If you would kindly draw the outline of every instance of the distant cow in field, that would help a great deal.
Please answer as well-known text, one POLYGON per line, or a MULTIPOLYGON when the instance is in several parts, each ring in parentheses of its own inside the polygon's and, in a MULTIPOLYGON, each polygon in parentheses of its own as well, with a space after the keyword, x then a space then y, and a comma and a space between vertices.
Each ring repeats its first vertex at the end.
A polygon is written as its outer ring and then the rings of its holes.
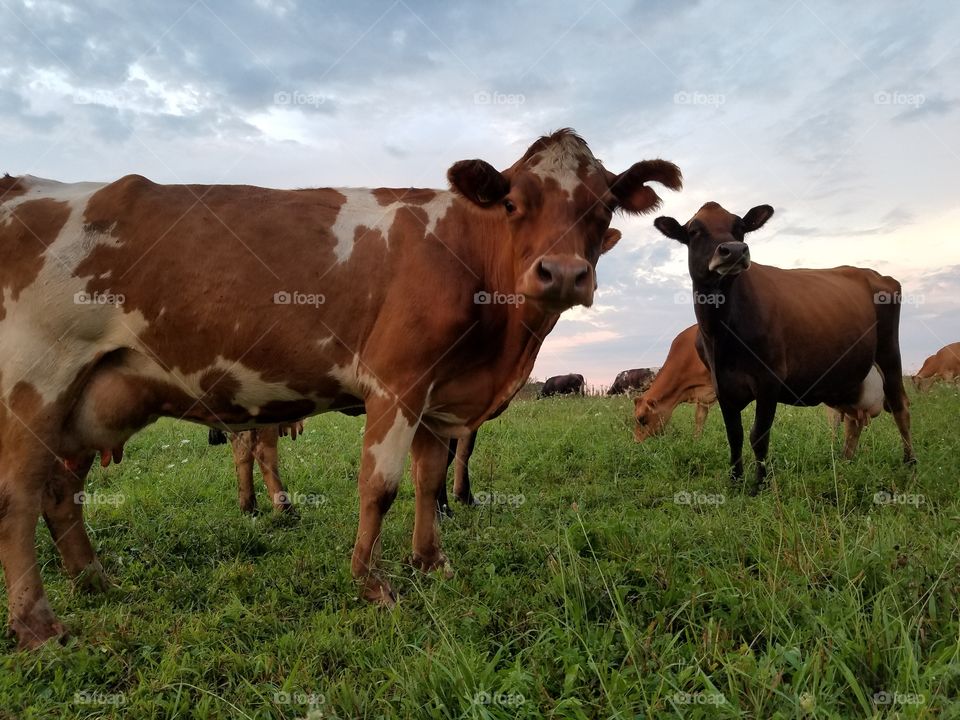
POLYGON ((687 402, 696 404, 695 426, 694 437, 700 436, 707 417, 710 406, 716 402, 716 396, 708 369, 701 359, 697 349, 698 328, 696 324, 683 331, 673 340, 663 365, 647 391, 641 396, 634 399, 634 434, 636 442, 642 442, 651 436, 662 434, 678 404, 687 402))
POLYGON ((910 435, 909 401, 904 390, 899 342, 900 283, 869 269, 850 267, 788 270, 752 263, 744 236, 762 227, 774 212, 771 206, 761 204, 740 217, 711 202, 704 205, 684 226, 670 217, 658 217, 654 224, 663 234, 686 245, 704 361, 711 370, 730 445, 733 478, 743 479, 741 411, 755 399, 757 416, 749 439, 757 460, 755 493, 765 479, 769 436, 778 403, 805 406, 826 403, 854 419, 856 433, 866 423, 857 421, 880 406, 892 413, 902 438, 905 462, 915 462, 910 435))
POLYGON ((926 359, 918 373, 913 378, 914 384, 918 391, 924 391, 928 389, 938 380, 942 380, 950 382, 960 380, 960 342, 947 345, 931 356, 926 359))
POLYGON ((607 395, 611 396, 626 393, 630 391, 641 393, 645 392, 650 386, 653 381, 656 374, 654 370, 647 368, 623 370, 616 377, 613 383, 607 391, 607 395))
POLYGON ((106 461, 119 458, 125 441, 159 417, 175 417, 234 432, 288 422, 322 412, 354 408, 366 414, 358 481, 360 518, 350 566, 365 599, 392 606, 396 596, 379 566, 383 520, 397 493, 406 458, 411 452, 415 497, 412 565, 424 571, 450 569, 439 543, 435 506, 446 474, 450 438, 465 437, 508 404, 530 374, 543 341, 567 308, 593 304, 598 258, 617 244, 621 234, 609 226, 614 212, 645 213, 660 205, 650 181, 680 189, 680 171, 666 160, 643 161, 618 174, 607 170, 575 132, 562 130, 536 140, 520 158, 502 172, 479 158, 457 162, 447 172, 452 189, 356 188, 281 190, 241 185, 161 185, 134 174, 112 183, 67 184, 25 176, 0 178, 0 547, 9 607, 8 622, 21 647, 30 648, 67 633, 49 605, 36 557, 35 527, 42 511, 71 575, 101 569, 89 543, 71 542, 83 532, 82 506, 74 501, 96 452, 106 461), (476 303, 477 293, 523 297, 523 303, 476 303))
POLYGON ((585 381, 583 376, 579 374, 566 374, 568 375, 555 376, 548 378, 545 382, 539 396, 540 398, 544 398, 556 395, 568 395, 572 394, 583 395, 585 387, 585 381))
MULTIPOLYGON (((278 444, 279 436, 289 436, 294 441, 303 431, 303 420, 270 426, 230 434, 229 438, 238 482, 238 496, 241 511, 253 514, 256 510, 256 496, 253 483, 253 472, 254 460, 258 464, 263 478, 270 494, 272 504, 276 510, 289 513, 294 511, 289 496, 280 479, 279 471, 278 444)), ((225 433, 217 429, 210 429, 208 439, 210 445, 224 444, 228 439, 225 433)))

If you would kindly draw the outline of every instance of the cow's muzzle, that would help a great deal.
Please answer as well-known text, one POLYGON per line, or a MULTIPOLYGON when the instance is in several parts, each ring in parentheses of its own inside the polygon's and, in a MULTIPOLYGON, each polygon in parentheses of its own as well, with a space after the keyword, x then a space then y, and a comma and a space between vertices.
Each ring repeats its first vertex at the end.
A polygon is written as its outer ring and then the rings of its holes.
POLYGON ((552 310, 561 311, 577 305, 592 306, 595 287, 594 268, 584 259, 576 256, 550 255, 541 257, 521 278, 519 290, 528 300, 542 304, 552 310))
POLYGON ((750 265, 750 254, 748 244, 741 242, 726 242, 718 245, 709 263, 709 270, 724 275, 735 275, 748 269, 750 265))

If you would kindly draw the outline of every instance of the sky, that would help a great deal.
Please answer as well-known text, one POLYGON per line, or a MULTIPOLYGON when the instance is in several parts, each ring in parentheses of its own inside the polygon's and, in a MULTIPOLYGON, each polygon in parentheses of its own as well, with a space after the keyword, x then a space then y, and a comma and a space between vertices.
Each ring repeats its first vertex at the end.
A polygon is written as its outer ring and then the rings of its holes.
MULTIPOLYGON (((754 261, 785 267, 869 266, 899 279, 905 288, 901 338, 905 369, 915 371, 927 355, 960 338, 960 9, 954 1, 835 3, 812 0, 765 2, 602 0, 575 2, 417 2, 406 0, 337 3, 288 0, 173 0, 161 3, 0 1, 0 171, 72 181, 111 180, 132 172, 159 182, 246 183, 277 187, 361 186, 446 187, 445 171, 456 160, 479 157, 505 169, 540 135, 562 127, 575 127, 608 169, 619 173, 638 160, 661 157, 679 164, 686 180, 683 192, 664 191, 662 212, 684 222, 710 199, 741 215, 757 204, 771 204, 777 213, 750 241, 754 261)), ((533 377, 579 371, 594 385, 608 385, 620 369, 661 365, 672 337, 694 322, 684 248, 653 229, 653 216, 613 218, 624 238, 599 264, 595 306, 567 311, 544 344, 533 377)))

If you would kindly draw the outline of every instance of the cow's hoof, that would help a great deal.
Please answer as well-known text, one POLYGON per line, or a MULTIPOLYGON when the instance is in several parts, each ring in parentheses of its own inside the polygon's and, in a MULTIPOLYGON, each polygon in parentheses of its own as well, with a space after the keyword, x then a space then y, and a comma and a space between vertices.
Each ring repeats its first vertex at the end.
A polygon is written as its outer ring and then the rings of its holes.
POLYGON ((442 506, 438 506, 436 515, 439 522, 445 519, 449 519, 454 517, 454 512, 451 507, 447 504, 443 504, 442 506))
POLYGON ((69 635, 67 628, 55 616, 47 601, 43 599, 34 604, 29 613, 24 616, 12 618, 7 634, 17 638, 19 650, 34 650, 50 640, 55 640, 62 644, 68 639, 69 635))
POLYGON ((414 553, 409 561, 412 566, 424 573, 429 573, 435 571, 441 571, 443 575, 446 579, 451 579, 455 575, 451 564, 445 555, 438 551, 433 557, 425 557, 414 553))
POLYGON ((105 593, 117 587, 110 579, 104 570, 99 560, 94 560, 76 575, 73 580, 75 586, 79 591, 90 594, 100 594, 105 593))
POLYGON ((911 467, 916 467, 918 463, 916 457, 911 455, 904 458, 904 464, 911 467))
POLYGON ((365 580, 361 595, 363 599, 384 608, 391 609, 397 604, 398 599, 396 594, 386 580, 376 576, 372 575, 365 580))
POLYGON ((469 494, 465 496, 455 495, 457 501, 464 505, 469 506, 476 506, 477 504, 476 500, 472 494, 469 494))

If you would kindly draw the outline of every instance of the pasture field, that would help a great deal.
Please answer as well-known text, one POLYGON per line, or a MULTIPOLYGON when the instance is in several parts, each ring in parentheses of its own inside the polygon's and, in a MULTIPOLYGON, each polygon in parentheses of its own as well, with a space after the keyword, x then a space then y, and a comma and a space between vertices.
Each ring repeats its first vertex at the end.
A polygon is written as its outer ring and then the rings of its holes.
POLYGON ((741 495, 727 482, 727 450, 719 410, 713 409, 703 439, 692 440, 692 408, 680 407, 666 436, 638 446, 632 441, 628 398, 566 398, 519 402, 481 430, 472 466, 474 491, 489 502, 442 523, 442 541, 457 573, 452 580, 420 575, 406 564, 413 520, 412 486, 406 478, 384 529, 384 561, 402 598, 396 609, 385 611, 359 603, 348 565, 357 522, 356 477, 363 419, 331 414, 309 420, 304 438, 281 442, 281 472, 301 511, 299 521, 273 515, 258 477, 261 515, 253 520, 239 513, 229 449, 207 446, 205 428, 165 420, 131 440, 122 465, 92 472, 86 519, 106 568, 119 586, 106 596, 79 596, 64 575, 45 526, 38 528, 41 564, 54 607, 76 635, 65 646, 18 654, 9 640, 0 647, 0 718, 529 718, 738 717, 761 718, 960 717, 960 449, 958 388, 940 386, 913 401, 913 427, 919 465, 915 471, 901 466, 901 448, 892 419, 886 414, 865 431, 857 460, 843 462, 821 409, 780 408, 771 446, 772 484, 757 499, 741 495))

